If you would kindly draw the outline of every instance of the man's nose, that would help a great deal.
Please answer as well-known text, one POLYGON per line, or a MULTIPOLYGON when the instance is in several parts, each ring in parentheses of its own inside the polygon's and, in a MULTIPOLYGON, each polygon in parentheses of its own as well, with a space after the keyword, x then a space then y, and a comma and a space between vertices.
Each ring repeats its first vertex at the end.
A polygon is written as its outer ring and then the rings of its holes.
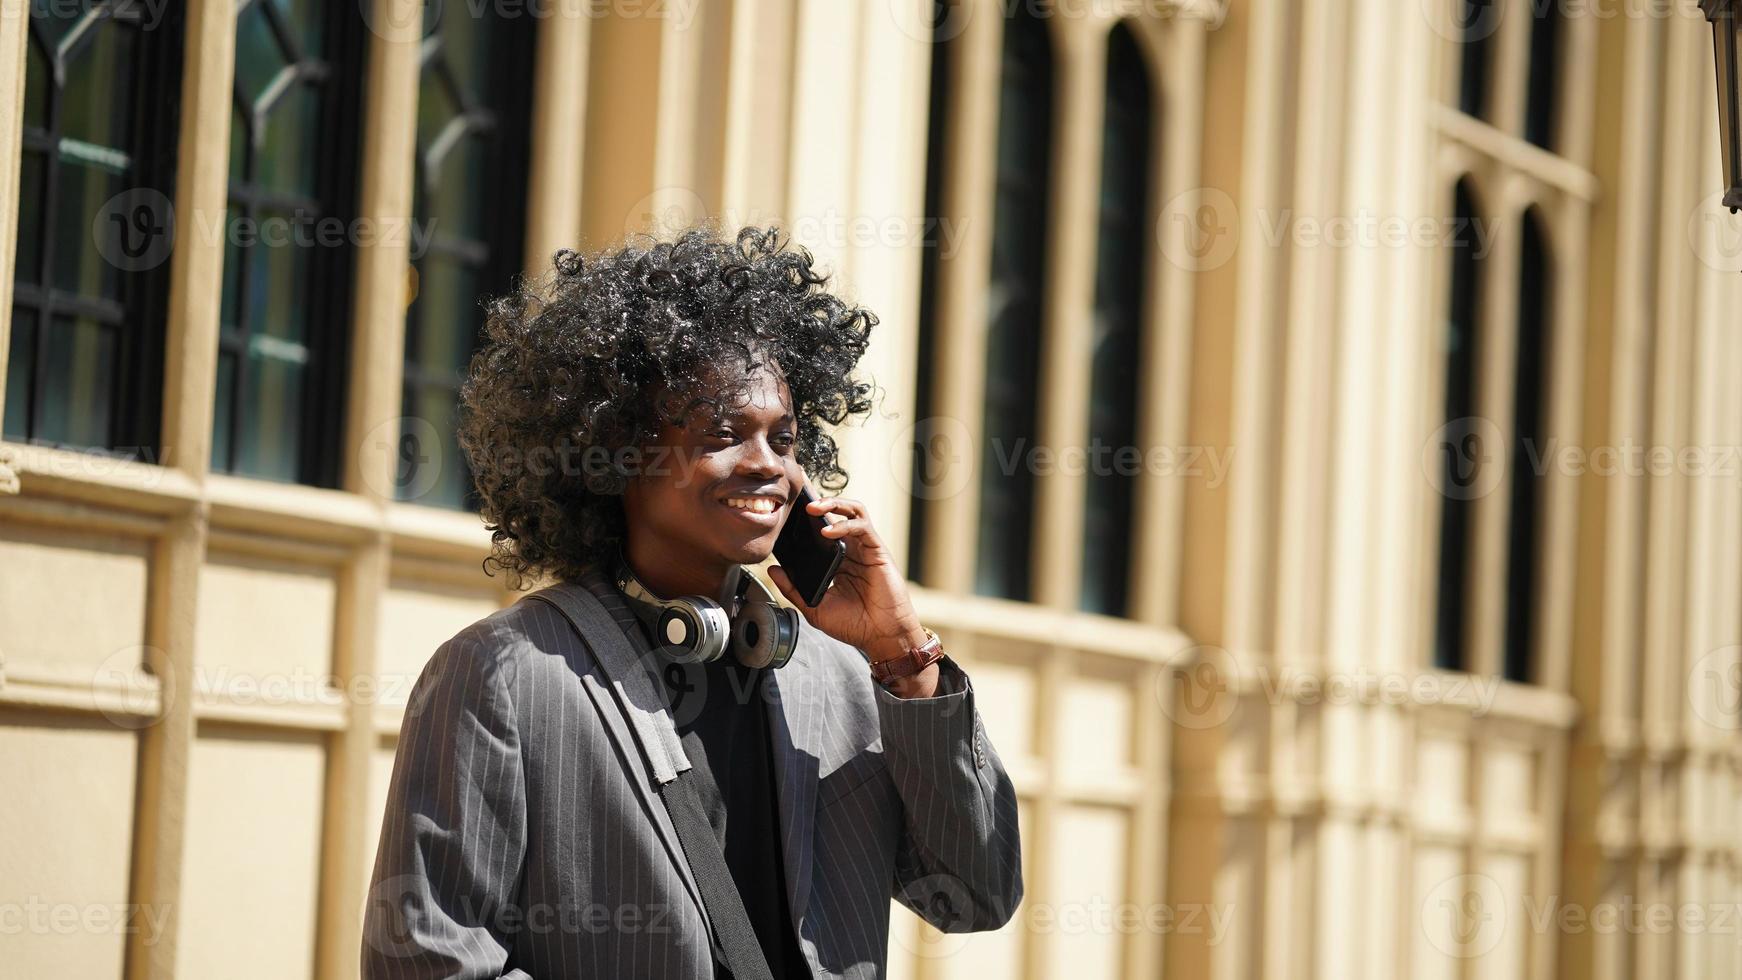
POLYGON ((779 476, 783 470, 780 456, 765 437, 755 437, 744 441, 737 465, 738 472, 746 475, 767 476, 779 476))

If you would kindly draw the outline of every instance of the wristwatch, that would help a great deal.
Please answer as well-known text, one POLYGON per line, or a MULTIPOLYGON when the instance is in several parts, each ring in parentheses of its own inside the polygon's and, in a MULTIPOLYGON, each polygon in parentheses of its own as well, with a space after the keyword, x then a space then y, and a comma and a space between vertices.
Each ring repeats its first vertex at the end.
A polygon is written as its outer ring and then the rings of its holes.
POLYGON ((881 685, 894 680, 918 674, 942 658, 944 653, 941 641, 933 630, 926 628, 927 642, 898 656, 870 663, 872 678, 881 685))

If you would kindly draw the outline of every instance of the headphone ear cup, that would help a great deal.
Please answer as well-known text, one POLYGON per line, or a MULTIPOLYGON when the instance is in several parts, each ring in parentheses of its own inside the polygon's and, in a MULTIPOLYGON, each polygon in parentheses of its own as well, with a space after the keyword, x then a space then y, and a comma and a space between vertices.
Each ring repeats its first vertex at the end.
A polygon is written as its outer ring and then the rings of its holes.
POLYGON ((668 647, 682 651, 694 662, 709 662, 719 659, 725 652, 731 627, 725 612, 718 604, 704 598, 692 596, 673 601, 665 605, 656 622, 657 638, 668 647))
POLYGON ((779 668, 789 661, 797 645, 799 615, 796 610, 780 607, 771 602, 748 603, 734 624, 733 637, 734 656, 743 666, 754 669, 779 668))

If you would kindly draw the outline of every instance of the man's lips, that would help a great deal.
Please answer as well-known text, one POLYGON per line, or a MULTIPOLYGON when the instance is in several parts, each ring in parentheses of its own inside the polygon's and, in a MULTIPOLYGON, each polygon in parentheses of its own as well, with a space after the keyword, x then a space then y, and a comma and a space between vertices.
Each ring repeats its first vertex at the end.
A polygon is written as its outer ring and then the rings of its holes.
POLYGON ((741 519, 766 528, 777 527, 785 504, 784 500, 765 494, 748 494, 744 495, 729 495, 718 500, 719 504, 741 519))

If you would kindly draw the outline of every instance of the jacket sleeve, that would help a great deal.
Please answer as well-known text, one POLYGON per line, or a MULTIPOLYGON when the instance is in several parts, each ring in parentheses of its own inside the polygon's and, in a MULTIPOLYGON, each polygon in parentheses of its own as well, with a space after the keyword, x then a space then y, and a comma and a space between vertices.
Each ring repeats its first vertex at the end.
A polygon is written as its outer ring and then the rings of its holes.
POLYGON ((412 691, 402 725, 364 919, 361 973, 364 980, 422 980, 428 978, 531 980, 524 971, 507 969, 518 919, 514 905, 526 848, 526 799, 519 737, 503 673, 510 670, 464 633, 443 645, 426 665, 412 691))
POLYGON ((939 691, 931 698, 901 699, 875 684, 886 763, 905 810, 906 828, 898 862, 895 898, 943 932, 967 932, 997 929, 1011 918, 1023 895, 1017 803, 1013 785, 985 734, 974 703, 974 691, 965 673, 947 656, 940 663, 939 691))

